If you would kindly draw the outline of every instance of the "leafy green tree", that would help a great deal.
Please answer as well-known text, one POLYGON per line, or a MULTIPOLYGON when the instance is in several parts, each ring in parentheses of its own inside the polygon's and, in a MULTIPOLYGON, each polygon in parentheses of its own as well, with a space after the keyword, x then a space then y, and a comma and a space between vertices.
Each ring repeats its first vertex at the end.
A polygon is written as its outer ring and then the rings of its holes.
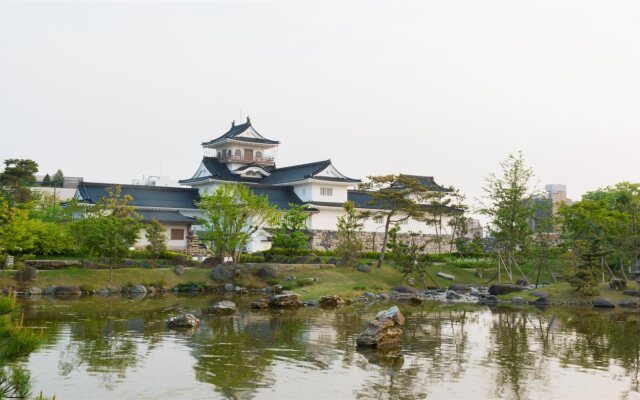
POLYGON ((4 171, 0 175, 0 189, 3 195, 8 199, 11 207, 21 203, 27 203, 33 199, 32 193, 30 189, 36 182, 35 173, 38 173, 38 165, 35 161, 26 159, 8 159, 4 161, 5 167, 4 171))
POLYGON ((15 255, 33 252, 36 247, 37 236, 36 235, 37 231, 36 222, 30 219, 28 210, 15 207, 9 207, 6 202, 2 211, 2 224, 0 224, 0 253, 15 255))
POLYGON ((420 254, 424 253, 427 243, 421 243, 418 239, 419 233, 409 232, 407 240, 402 241, 397 238, 398 229, 390 229, 391 240, 388 248, 394 253, 395 257, 394 267, 403 274, 402 281, 410 274, 417 274, 426 288, 427 286, 425 275, 428 275, 433 282, 438 286, 437 282, 433 278, 429 273, 424 262, 420 260, 420 254))
POLYGON ((47 173, 44 177, 41 184, 44 187, 50 187, 51 185, 51 178, 49 174, 47 173))
POLYGON ((535 214, 533 199, 535 195, 532 185, 533 172, 531 168, 526 167, 522 153, 509 155, 507 159, 500 163, 502 176, 491 174, 486 180, 486 184, 483 189, 487 200, 480 211, 491 219, 489 227, 491 235, 495 238, 498 249, 505 254, 508 266, 511 267, 512 259, 521 251, 525 251, 530 242, 533 235, 531 222, 535 214))
POLYGON ((151 252, 153 258, 156 259, 158 258, 159 254, 167 249, 166 240, 166 230, 164 226, 158 221, 155 218, 150 221, 145 225, 145 229, 146 233, 145 236, 149 244, 146 246, 147 250, 151 252))
POLYGON ((359 237, 359 235, 363 228, 365 219, 369 217, 369 213, 358 211, 352 201, 347 201, 343 207, 346 213, 345 215, 339 217, 337 225, 338 242, 336 250, 341 259, 340 264, 353 267, 357 266, 358 258, 363 249, 363 244, 359 237))
POLYGON ((261 229, 273 226, 277 223, 278 211, 273 205, 269 204, 267 196, 257 195, 245 185, 225 183, 217 187, 214 193, 202 196, 198 206, 204 210, 205 216, 199 219, 199 223, 203 229, 199 234, 199 238, 204 242, 217 258, 222 260, 229 255, 233 260, 238 260, 241 253, 250 239, 251 235, 261 229))
POLYGON ((384 225, 383 242, 377 264, 378 269, 382 266, 387 245, 390 227, 395 224, 410 218, 419 219, 424 216, 425 208, 421 201, 429 192, 429 188, 421 183, 414 177, 406 175, 387 175, 383 176, 369 176, 368 181, 359 185, 358 189, 367 191, 371 196, 370 204, 381 208, 372 215, 377 218, 380 217, 384 219, 384 225))
POLYGON ((306 232, 306 221, 308 217, 307 207, 290 203, 287 211, 281 214, 279 227, 273 236, 272 243, 272 248, 295 249, 304 249, 308 247, 309 238, 306 232))
POLYGON ((63 170, 58 169, 51 179, 51 186, 54 187, 62 187, 64 182, 64 175, 62 171, 63 170))
POLYGON ((87 209, 84 218, 74 222, 73 232, 77 243, 84 254, 90 256, 106 257, 109 261, 110 271, 110 278, 112 282, 113 262, 125 257, 138 238, 141 225, 139 221, 140 217, 130 203, 134 199, 129 194, 123 195, 119 185, 108 189, 108 195, 104 197, 95 205, 87 209))

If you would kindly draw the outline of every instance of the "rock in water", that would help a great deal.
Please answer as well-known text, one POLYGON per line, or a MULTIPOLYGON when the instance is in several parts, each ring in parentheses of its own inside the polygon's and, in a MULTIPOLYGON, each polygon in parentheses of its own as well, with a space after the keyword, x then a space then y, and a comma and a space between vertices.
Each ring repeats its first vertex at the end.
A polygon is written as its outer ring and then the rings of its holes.
POLYGON ((269 299, 262 299, 251 303, 251 305, 250 305, 252 309, 266 309, 269 305, 269 299))
POLYGON ((324 296, 319 298, 318 304, 322 307, 330 308, 334 308, 345 303, 345 301, 340 297, 336 295, 331 295, 329 296, 324 296))
POLYGON ((521 286, 509 284, 495 284, 490 286, 488 290, 489 294, 494 295, 494 296, 507 294, 513 292, 522 291, 523 288, 521 286))
POLYGON ((216 315, 221 316, 232 315, 237 311, 237 307, 235 303, 231 301, 221 301, 215 303, 207 309, 207 313, 216 315))
POLYGON ((302 306, 302 303, 298 299, 298 295, 291 293, 284 294, 280 294, 273 296, 269 302, 269 307, 274 308, 296 308, 302 306))
POLYGON ((542 296, 535 300, 535 301, 531 303, 536 306, 547 306, 551 305, 551 303, 547 296, 542 296))
POLYGON ((626 299, 621 301, 617 304, 621 307, 633 308, 637 308, 640 307, 640 301, 639 301, 636 299, 626 299))
POLYGON ((605 298, 597 298, 599 299, 594 299, 592 302, 593 307, 600 308, 614 308, 615 304, 610 300, 605 298))
POLYGON ((404 316, 400 312, 396 305, 389 309, 380 312, 376 315, 376 319, 369 322, 365 330, 356 340, 357 346, 374 348, 379 349, 385 349, 398 347, 400 343, 400 337, 402 333, 401 327, 405 322, 404 316))
POLYGON ((640 290, 625 290, 624 292, 623 290, 623 295, 631 296, 640 297, 640 290))
POLYGON ((188 314, 184 314, 174 317, 170 318, 167 324, 168 328, 181 328, 190 329, 199 327, 200 323, 200 320, 192 314, 186 313, 188 314))
POLYGON ((55 295, 58 296, 78 296, 82 294, 81 289, 77 286, 59 286, 55 288, 55 295))
POLYGON ((141 285, 136 285, 131 287, 130 287, 128 291, 132 294, 145 294, 147 293, 147 289, 145 286, 141 285))

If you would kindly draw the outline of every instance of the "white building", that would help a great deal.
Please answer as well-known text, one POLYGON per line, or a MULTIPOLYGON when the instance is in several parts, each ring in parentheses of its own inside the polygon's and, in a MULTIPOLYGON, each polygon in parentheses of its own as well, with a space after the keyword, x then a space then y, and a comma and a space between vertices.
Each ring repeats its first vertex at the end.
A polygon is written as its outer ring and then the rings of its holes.
MULTIPOLYGON (((337 243, 336 228, 338 218, 344 214, 343 206, 346 201, 353 201, 357 208, 364 210, 380 210, 369 192, 353 190, 360 180, 348 177, 339 171, 330 160, 326 160, 284 167, 276 167, 276 156, 279 142, 265 137, 257 133, 248 117, 246 123, 239 125, 233 123, 229 131, 218 137, 202 144, 204 155, 192 177, 178 182, 191 188, 123 185, 121 191, 132 195, 135 205, 143 216, 143 221, 153 217, 166 224, 173 234, 175 227, 168 225, 178 223, 190 232, 184 236, 184 242, 172 242, 174 250, 188 247, 189 239, 197 229, 194 217, 202 215, 196 205, 201 195, 213 192, 220 184, 227 183, 245 184, 258 194, 267 196, 270 202, 281 209, 288 209, 290 204, 305 205, 309 213, 306 225, 313 235, 312 248, 331 249, 337 243)), ((382 242, 383 218, 371 218, 365 222, 362 239, 367 249, 378 250, 382 242)), ((78 189, 78 197, 90 203, 105 195, 108 184, 85 183, 78 189)), ((434 227, 412 219, 407 219, 400 224, 400 233, 421 233, 426 238, 436 233, 434 227)), ((268 232, 258 232, 246 250, 250 252, 267 249, 271 246, 268 232)), ((435 183, 432 177, 413 176, 422 184, 435 191, 448 191, 435 183)), ((145 244, 142 239, 139 244, 141 248, 145 244)))

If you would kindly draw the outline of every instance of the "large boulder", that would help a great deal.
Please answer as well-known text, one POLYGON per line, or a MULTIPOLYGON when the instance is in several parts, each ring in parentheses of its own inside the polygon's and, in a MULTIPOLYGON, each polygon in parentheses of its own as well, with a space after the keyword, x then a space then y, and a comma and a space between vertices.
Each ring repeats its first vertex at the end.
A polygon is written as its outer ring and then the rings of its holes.
POLYGON ((370 267, 369 267, 365 265, 361 264, 356 267, 357 271, 365 273, 370 273, 371 271, 370 267))
POLYGON ((542 296, 531 303, 536 306, 540 306, 545 307, 551 305, 551 303, 547 296, 542 296))
POLYGON ((263 280, 274 279, 278 276, 277 275, 273 268, 272 268, 268 266, 261 266, 254 271, 253 274, 254 275, 263 280))
POLYGON ((319 298, 318 302, 319 306, 327 308, 334 308, 345 303, 345 301, 340 297, 336 295, 330 295, 328 296, 324 296, 319 298))
POLYGON ((255 301, 250 304, 251 309, 255 309, 259 310, 268 308, 269 304, 269 299, 260 299, 262 300, 255 301))
POLYGON ((636 308, 640 307, 640 302, 639 300, 630 298, 631 299, 625 299, 619 302, 618 305, 621 307, 632 308, 636 308))
POLYGON ((184 266, 180 265, 175 265, 173 270, 176 275, 179 276, 183 276, 184 274, 185 269, 184 266))
POLYGON ((220 301, 215 303, 207 309, 207 313, 216 315, 221 316, 232 315, 237 311, 237 307, 235 303, 231 301, 220 301))
POLYGON ((638 297, 640 297, 640 290, 625 290, 624 292, 623 290, 623 295, 638 297))
POLYGON ((55 295, 58 296, 80 296, 82 293, 80 287, 76 286, 59 286, 55 288, 55 295))
POLYGON ((168 320, 167 327, 174 329, 190 329, 199 327, 201 321, 197 317, 192 314, 187 313, 178 316, 172 317, 168 320))
POLYGON ((400 312, 396 305, 389 309, 380 312, 376 315, 376 319, 369 322, 364 332, 357 337, 356 342, 358 347, 366 347, 380 349, 386 349, 398 347, 400 343, 400 337, 402 333, 401 327, 405 322, 404 316, 400 312))
POLYGON ((594 299, 592 302, 593 307, 600 308, 615 308, 615 304, 610 300, 605 298, 597 298, 599 299, 594 299))
POLYGON ((302 303, 298 299, 298 295, 291 293, 282 293, 284 294, 279 294, 272 297, 269 302, 269 308, 296 308, 302 306, 302 303))
POLYGON ((210 277, 214 280, 218 282, 232 282, 241 272, 241 268, 238 264, 232 263, 225 263, 216 265, 211 272, 210 277))
POLYGON ((501 295, 507 294, 509 293, 522 291, 523 289, 521 286, 509 284, 494 284, 490 286, 488 290, 489 294, 496 296, 501 295))
POLYGON ((128 288, 128 292, 132 294, 146 294, 148 291, 146 287, 142 285, 138 284, 140 285, 135 285, 131 287, 128 288))
POLYGON ((455 285, 451 285, 448 287, 448 291, 454 291, 452 292, 462 293, 469 292, 471 291, 471 287, 470 285, 460 284, 453 284, 455 285))

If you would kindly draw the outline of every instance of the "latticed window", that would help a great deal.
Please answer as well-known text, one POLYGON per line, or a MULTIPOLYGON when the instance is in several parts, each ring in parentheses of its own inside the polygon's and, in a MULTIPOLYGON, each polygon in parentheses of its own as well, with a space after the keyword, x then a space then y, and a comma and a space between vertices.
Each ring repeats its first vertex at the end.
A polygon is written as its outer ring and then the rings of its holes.
POLYGON ((333 194, 333 188, 322 187, 321 186, 320 191, 321 196, 332 196, 333 194))

